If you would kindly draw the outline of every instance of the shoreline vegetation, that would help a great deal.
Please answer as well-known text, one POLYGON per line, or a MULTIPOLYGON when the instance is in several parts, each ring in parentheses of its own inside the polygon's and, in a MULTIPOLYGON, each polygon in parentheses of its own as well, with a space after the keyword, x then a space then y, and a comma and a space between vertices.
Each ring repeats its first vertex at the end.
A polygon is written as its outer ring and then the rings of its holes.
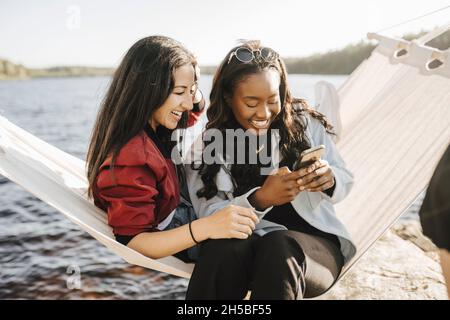
MULTIPOLYGON (((362 62, 369 57, 376 44, 362 39, 359 43, 347 45, 343 48, 300 58, 292 58, 288 57, 284 58, 289 74, 313 74, 344 75, 349 74, 362 62)), ((38 69, 28 68, 20 64, 15 64, 10 61, 4 59, 0 59, 0 80, 26 79, 52 77, 75 77, 98 76, 111 76, 116 68, 110 67, 60 66, 38 69)), ((450 30, 442 35, 431 41, 427 45, 443 50, 450 48, 450 30)), ((200 66, 202 74, 213 75, 218 66, 200 66)), ((401 38, 408 40, 412 40, 424 35, 427 31, 422 31, 418 33, 405 35, 401 38)))

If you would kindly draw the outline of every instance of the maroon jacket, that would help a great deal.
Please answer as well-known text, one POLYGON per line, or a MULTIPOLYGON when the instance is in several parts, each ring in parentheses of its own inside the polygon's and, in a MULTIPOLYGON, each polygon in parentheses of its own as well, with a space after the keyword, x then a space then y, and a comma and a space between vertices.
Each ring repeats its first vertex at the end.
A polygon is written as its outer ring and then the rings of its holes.
MULTIPOLYGON (((107 158, 100 168, 95 185, 93 189, 94 201, 97 206, 107 212, 109 225, 113 228, 114 235, 134 236, 142 232, 157 231, 156 226, 168 216, 180 204, 180 188, 174 164, 170 158, 170 154, 165 151, 152 129, 148 126, 123 146, 118 155, 114 167, 114 179, 110 171, 111 156, 107 158)), ((202 111, 190 113, 188 125, 193 125, 198 119, 202 111)))

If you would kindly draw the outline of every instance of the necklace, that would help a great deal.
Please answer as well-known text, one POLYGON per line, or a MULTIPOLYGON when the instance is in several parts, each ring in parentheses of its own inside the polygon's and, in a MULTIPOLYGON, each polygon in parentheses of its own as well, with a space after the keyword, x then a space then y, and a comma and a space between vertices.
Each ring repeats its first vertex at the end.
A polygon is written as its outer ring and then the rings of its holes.
POLYGON ((260 146, 258 150, 256 150, 256 154, 258 154, 264 149, 265 145, 264 144, 260 146))

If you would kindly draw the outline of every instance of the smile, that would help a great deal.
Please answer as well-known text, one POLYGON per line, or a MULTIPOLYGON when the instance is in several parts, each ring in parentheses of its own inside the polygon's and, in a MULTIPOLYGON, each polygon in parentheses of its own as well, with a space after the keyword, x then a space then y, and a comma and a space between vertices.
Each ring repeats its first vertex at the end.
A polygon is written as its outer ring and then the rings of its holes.
POLYGON ((180 118, 181 120, 182 114, 184 112, 180 111, 171 111, 171 114, 175 116, 175 118, 179 120, 180 118))
POLYGON ((270 119, 265 119, 267 120, 250 120, 250 122, 255 128, 260 129, 264 129, 268 128, 268 127, 270 123, 270 119))

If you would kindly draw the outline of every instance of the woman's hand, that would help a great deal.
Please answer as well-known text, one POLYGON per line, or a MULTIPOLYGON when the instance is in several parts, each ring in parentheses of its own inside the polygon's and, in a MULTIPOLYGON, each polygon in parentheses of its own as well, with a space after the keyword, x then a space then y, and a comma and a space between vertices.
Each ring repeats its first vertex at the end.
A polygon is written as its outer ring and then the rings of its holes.
POLYGON ((307 174, 307 168, 305 168, 292 172, 286 167, 282 167, 273 174, 267 177, 262 187, 252 194, 249 198, 250 203, 259 210, 264 210, 271 206, 281 205, 290 202, 302 191, 297 181, 303 176, 307 174))
POLYGON ((259 220, 257 216, 251 208, 245 208, 240 206, 230 205, 203 219, 207 219, 208 237, 212 239, 231 238, 246 239, 252 234, 255 227, 259 220))
POLYGON ((331 168, 326 160, 318 160, 313 163, 311 167, 307 168, 311 168, 306 175, 302 175, 297 181, 299 188, 301 191, 305 190, 311 192, 317 192, 324 191, 334 186, 335 182, 334 174, 331 168))

